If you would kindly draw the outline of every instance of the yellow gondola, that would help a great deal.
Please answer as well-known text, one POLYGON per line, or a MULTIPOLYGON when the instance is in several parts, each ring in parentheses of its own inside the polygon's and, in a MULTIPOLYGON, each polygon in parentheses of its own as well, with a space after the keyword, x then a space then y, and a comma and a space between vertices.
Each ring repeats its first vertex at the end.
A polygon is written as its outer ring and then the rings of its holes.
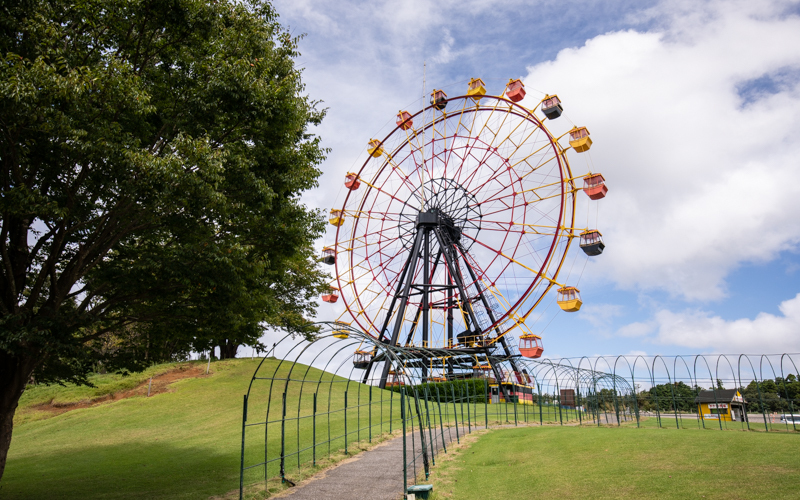
POLYGON ((569 145, 577 152, 584 152, 589 150, 592 144, 589 132, 586 127, 574 127, 569 131, 570 135, 569 145))
POLYGON ((485 83, 479 78, 475 79, 470 79, 468 87, 467 95, 477 102, 486 94, 485 83))
POLYGON ((349 327, 350 323, 341 322, 337 322, 337 325, 341 325, 337 329, 333 330, 332 334, 334 338, 341 339, 345 339, 349 338, 349 331, 343 327, 348 325, 349 327))
POLYGON ((368 143, 368 152, 371 156, 375 158, 379 158, 383 153, 383 149, 380 145, 380 141, 375 139, 371 139, 368 143))
POLYGON ((342 210, 333 209, 330 211, 329 222, 331 225, 339 227, 344 223, 344 219, 342 210))
POLYGON ((576 312, 580 310, 582 303, 580 296, 580 291, 575 287, 566 286, 558 289, 557 302, 561 309, 567 312, 576 312))

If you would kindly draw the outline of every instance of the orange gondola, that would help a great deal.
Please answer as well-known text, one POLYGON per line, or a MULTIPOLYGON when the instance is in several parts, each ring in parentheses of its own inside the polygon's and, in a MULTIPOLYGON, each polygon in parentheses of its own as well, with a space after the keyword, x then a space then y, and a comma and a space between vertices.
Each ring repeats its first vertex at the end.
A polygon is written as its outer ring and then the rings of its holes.
POLYGON ((510 79, 506 87, 506 95, 511 101, 515 102, 519 102, 525 97, 526 93, 524 89, 524 85, 520 79, 510 79))
POLYGON ((396 123, 402 130, 406 130, 410 129, 413 125, 412 115, 407 111, 400 111, 397 115, 396 123))
POLYGON ((584 177, 584 192, 593 200, 603 199, 608 191, 603 175, 598 173, 599 174, 590 174, 584 177))
POLYGON ((360 185, 357 174, 348 172, 345 178, 345 186, 350 190, 357 190, 360 185))
POLYGON ((543 352, 543 348, 540 336, 532 334, 520 335, 519 348, 521 355, 527 358, 535 359, 541 357, 543 352))
POLYGON ((385 385, 388 387, 394 386, 405 385, 403 378, 404 374, 401 369, 398 373, 391 369, 388 374, 387 380, 385 385))
POLYGON ((326 294, 322 294, 322 299, 324 302, 333 303, 337 302, 339 297, 339 289, 334 287, 331 287, 329 292, 326 294))

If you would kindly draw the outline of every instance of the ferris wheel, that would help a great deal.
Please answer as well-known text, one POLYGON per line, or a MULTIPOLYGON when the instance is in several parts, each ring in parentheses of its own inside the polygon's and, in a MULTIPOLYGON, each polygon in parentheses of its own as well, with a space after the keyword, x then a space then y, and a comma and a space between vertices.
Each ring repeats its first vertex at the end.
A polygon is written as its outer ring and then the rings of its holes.
POLYGON ((463 352, 501 349, 512 356, 512 330, 521 331, 519 347, 522 356, 539 357, 542 351, 540 340, 524 323, 553 287, 557 289, 557 304, 568 313, 581 309, 580 291, 559 279, 570 245, 577 237, 586 255, 599 255, 605 246, 597 228, 576 227, 576 198, 582 190, 594 201, 603 197, 608 190, 600 173, 574 175, 566 154, 588 152, 592 142, 586 127, 575 127, 557 137, 544 124, 561 116, 563 108, 559 97, 547 95, 531 110, 520 105, 525 89, 520 80, 510 80, 501 96, 488 95, 481 79, 472 79, 462 96, 448 97, 443 90, 432 91, 430 105, 417 112, 399 111, 394 129, 383 139, 369 139, 366 159, 357 171, 347 173, 344 182, 346 194, 341 205, 331 211, 329 221, 335 228, 335 242, 323 249, 323 262, 334 267, 335 281, 323 300, 332 303, 341 299, 346 309, 340 320, 392 345, 455 350, 463 352))

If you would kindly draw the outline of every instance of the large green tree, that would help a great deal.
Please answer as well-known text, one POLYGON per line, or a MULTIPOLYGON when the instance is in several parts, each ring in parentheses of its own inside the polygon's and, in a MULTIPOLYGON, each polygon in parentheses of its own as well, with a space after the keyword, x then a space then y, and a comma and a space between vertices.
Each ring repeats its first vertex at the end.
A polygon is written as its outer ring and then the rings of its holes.
POLYGON ((322 231, 322 217, 300 204, 299 193, 315 185, 325 152, 307 130, 323 116, 304 95, 300 74, 294 63, 298 41, 281 27, 271 6, 261 1, 207 0, 0 0, 0 244, 0 478, 4 469, 17 402, 33 374, 40 381, 84 381, 88 371, 99 362, 110 368, 135 368, 151 360, 192 349, 257 342, 261 323, 297 332, 313 309, 313 298, 323 279, 312 258, 311 243, 322 231))

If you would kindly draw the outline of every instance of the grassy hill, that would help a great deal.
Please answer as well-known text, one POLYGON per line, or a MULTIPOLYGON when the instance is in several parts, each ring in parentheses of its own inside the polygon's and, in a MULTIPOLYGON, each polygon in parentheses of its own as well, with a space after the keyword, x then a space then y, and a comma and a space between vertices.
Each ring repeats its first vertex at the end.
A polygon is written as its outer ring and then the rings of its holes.
POLYGON ((125 377, 114 375, 97 375, 92 380, 97 387, 32 387, 24 396, 17 416, 7 467, 0 486, 0 499, 59 499, 204 498, 225 493, 238 488, 241 433, 242 396, 259 361, 245 359, 213 362, 210 376, 205 376, 205 363, 184 363, 178 366, 204 375, 175 381, 166 391, 146 397, 147 381, 152 376, 175 370, 177 365, 158 365, 143 373, 125 377), (130 396, 56 414, 65 404, 110 398, 110 394, 130 396))

